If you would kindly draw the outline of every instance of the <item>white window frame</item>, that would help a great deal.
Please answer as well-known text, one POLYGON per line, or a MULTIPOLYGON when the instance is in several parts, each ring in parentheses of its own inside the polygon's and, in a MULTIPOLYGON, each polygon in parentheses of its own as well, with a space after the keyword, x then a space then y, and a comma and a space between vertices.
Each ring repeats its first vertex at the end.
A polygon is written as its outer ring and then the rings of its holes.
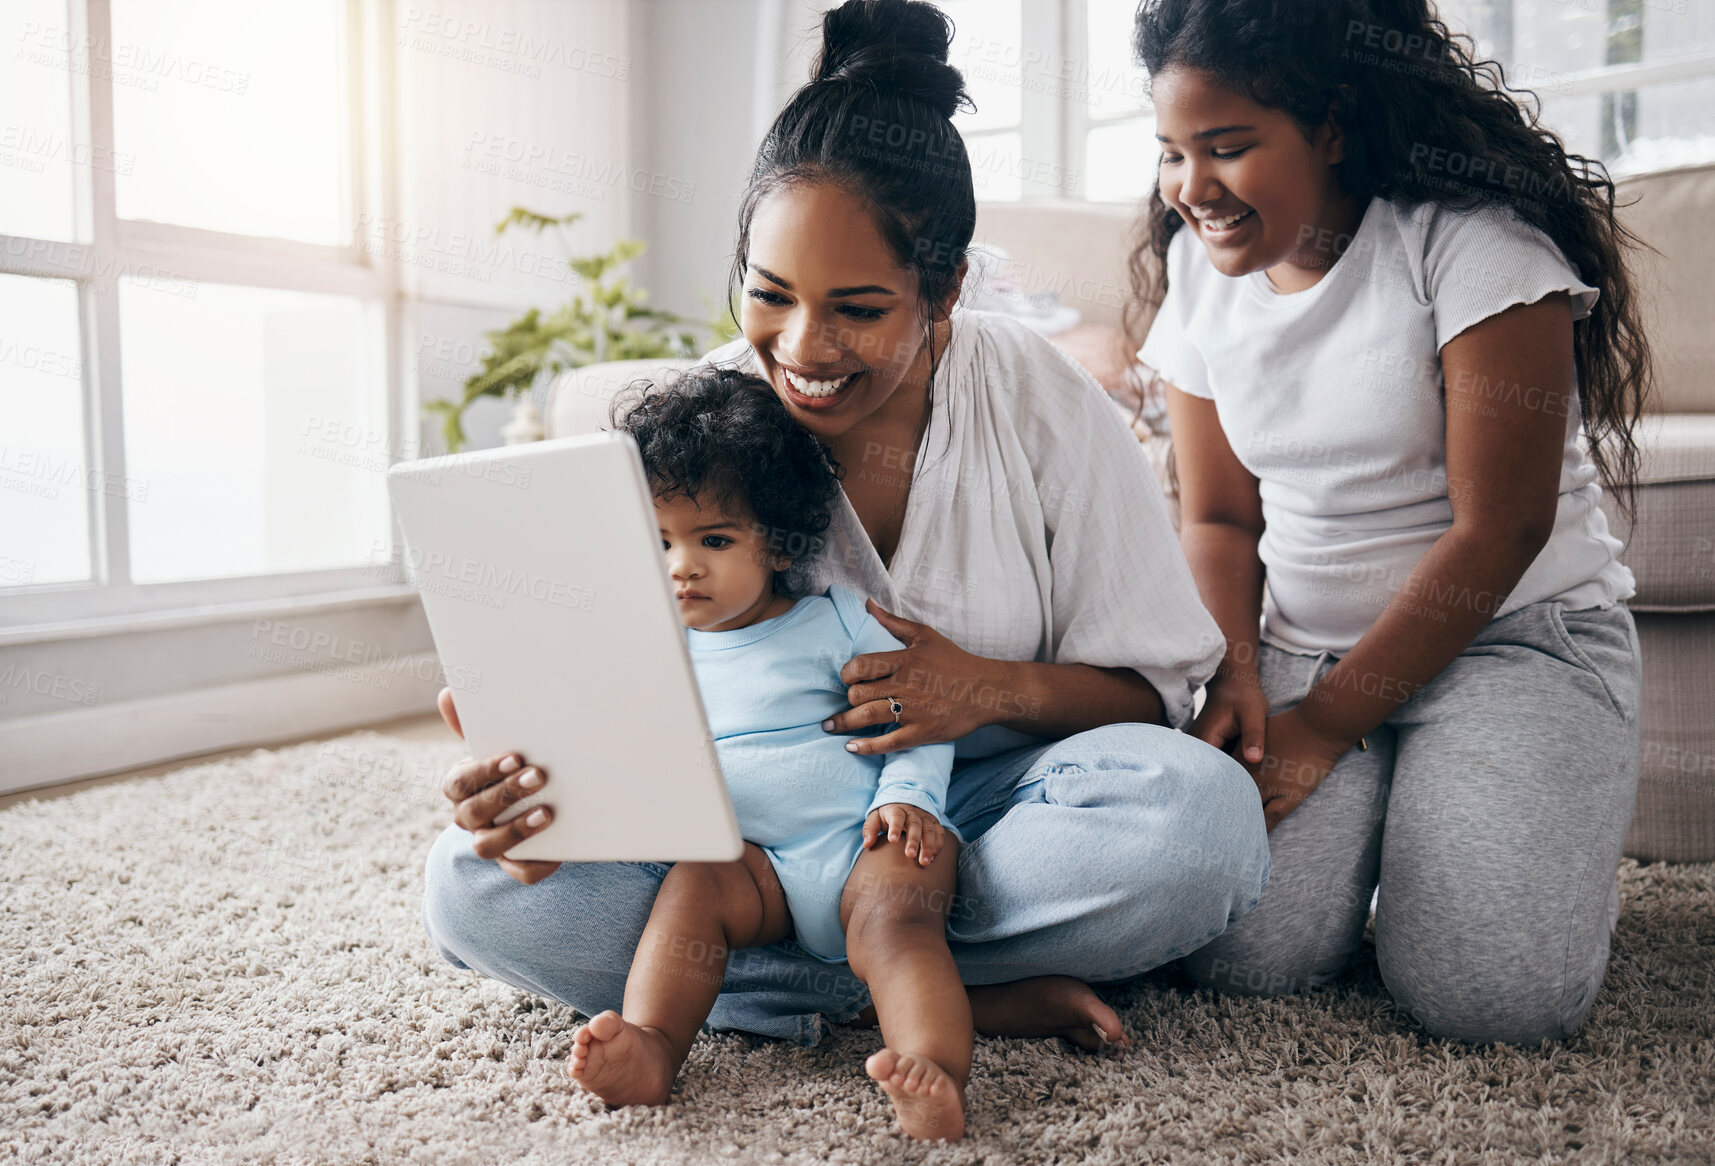
MULTIPOLYGON (((1020 202, 1090 202, 1085 193, 1087 133, 1094 128, 1153 118, 1146 109, 1091 118, 1086 101, 1066 99, 1049 85, 1031 84, 1027 76, 1022 87, 1021 116, 1017 124, 962 133, 968 144, 976 145, 986 139, 1017 132, 1022 157, 1053 163, 1050 167, 1029 166, 1022 178, 1020 202)), ((1021 0, 1020 46, 1040 46, 1049 62, 1087 64, 1087 7, 1084 0, 1021 0)))
POLYGON ((1567 96, 1597 95, 1635 89, 1646 85, 1715 78, 1715 49, 1652 61, 1603 66, 1568 74, 1556 81, 1556 89, 1567 96))
MULTIPOLYGON (((353 224, 384 218, 397 200, 397 159, 382 148, 396 119, 393 99, 392 0, 344 0, 345 169, 349 178, 344 226, 350 245, 328 246, 117 218, 113 169, 83 166, 73 175, 81 244, 0 235, 0 273, 76 280, 83 369, 84 465, 90 481, 122 483, 126 480, 117 288, 99 294, 95 282, 128 271, 159 269, 193 281, 352 297, 362 302, 374 326, 368 330, 374 349, 369 367, 380 370, 390 435, 416 432, 415 408, 405 394, 397 266, 367 252, 353 224)), ((410 600, 415 590, 403 582, 379 582, 375 565, 144 584, 130 579, 130 538, 125 491, 91 490, 88 494, 90 580, 10 586, 0 592, 0 646, 139 628, 215 622, 256 611, 410 600)), ((111 68, 68 69, 75 134, 88 143, 94 156, 115 156, 111 68)), ((111 56, 111 0, 65 0, 71 43, 92 45, 111 56)))
MULTIPOLYGON (((1084 203, 1094 202, 1086 194, 1088 133, 1093 129, 1136 122, 1153 122, 1154 114, 1149 107, 1096 117, 1090 116, 1087 102, 1064 102, 1064 173, 1081 184, 1078 190, 1065 192, 1065 198, 1084 203)), ((1054 0, 1064 8, 1067 48, 1075 50, 1081 60, 1087 57, 1088 35, 1088 8, 1086 0, 1054 0)), ((1147 190, 1123 201, 1101 200, 1097 205, 1132 205, 1146 194, 1147 190)))
MULTIPOLYGON (((1021 87, 1020 121, 1007 125, 960 131, 970 153, 976 153, 984 142, 1011 134, 1019 134, 1022 157, 1053 163, 1064 174, 1063 136, 1059 97, 1041 87, 1025 83, 1021 87)), ((1044 46, 1052 60, 1064 59, 1065 21, 1062 0, 1020 0, 1019 45, 1044 46)), ((1063 186, 1041 177, 1054 172, 1052 167, 1029 167, 1021 178, 1021 202, 1057 201, 1066 198, 1063 186)), ((1010 199, 989 201, 1014 202, 1010 199)))

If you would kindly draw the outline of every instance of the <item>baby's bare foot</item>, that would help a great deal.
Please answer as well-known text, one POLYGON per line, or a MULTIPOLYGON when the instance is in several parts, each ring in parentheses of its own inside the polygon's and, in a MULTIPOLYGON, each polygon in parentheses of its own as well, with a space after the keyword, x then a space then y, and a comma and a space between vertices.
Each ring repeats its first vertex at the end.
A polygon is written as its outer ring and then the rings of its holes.
POLYGON ((1104 1003, 1086 983, 1067 976, 1044 976, 1003 984, 973 987, 968 990, 975 1030, 985 1036, 1014 1037, 1059 1036, 1087 1051, 1122 1050, 1130 1046, 1116 1012, 1104 1003))
POLYGON ((901 1128, 908 1136, 922 1140, 959 1140, 964 1132, 963 1091, 953 1077, 932 1061, 918 1054, 900 1053, 884 1048, 866 1060, 865 1070, 893 1100, 901 1128))
POLYGON ((589 1023, 576 1032, 568 1072, 583 1087, 613 1106, 666 1104, 680 1060, 676 1049, 663 1033, 627 1022, 616 1012, 610 1010, 593 1017, 589 1023))

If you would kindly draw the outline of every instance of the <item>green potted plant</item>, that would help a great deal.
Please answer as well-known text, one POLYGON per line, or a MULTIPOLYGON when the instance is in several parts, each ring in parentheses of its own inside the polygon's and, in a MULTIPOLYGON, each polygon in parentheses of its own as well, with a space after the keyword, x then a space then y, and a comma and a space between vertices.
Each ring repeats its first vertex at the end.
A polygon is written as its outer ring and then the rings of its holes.
POLYGON ((534 307, 505 327, 486 332, 489 348, 478 369, 465 381, 462 401, 425 401, 426 412, 441 414, 448 452, 458 452, 466 442, 462 416, 473 401, 483 396, 527 396, 537 385, 566 370, 611 360, 689 358, 738 334, 729 313, 714 313, 700 327, 673 313, 646 307, 647 291, 632 285, 624 268, 647 249, 644 240, 622 239, 604 254, 574 256, 567 230, 582 217, 581 211, 554 218, 515 206, 495 228, 498 236, 512 227, 557 235, 569 269, 578 277, 578 287, 568 302, 546 314, 534 307), (710 343, 699 350, 699 334, 708 334, 710 343))

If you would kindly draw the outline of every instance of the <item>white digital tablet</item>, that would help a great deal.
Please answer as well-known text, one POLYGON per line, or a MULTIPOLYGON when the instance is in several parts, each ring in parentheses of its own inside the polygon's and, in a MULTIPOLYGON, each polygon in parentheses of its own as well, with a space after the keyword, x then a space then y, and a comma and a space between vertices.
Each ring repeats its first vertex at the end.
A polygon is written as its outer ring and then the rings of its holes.
POLYGON ((551 825, 507 851, 509 858, 556 861, 727 861, 739 858, 743 846, 705 716, 667 573, 649 489, 634 441, 624 433, 601 433, 400 463, 387 473, 390 496, 404 533, 403 562, 421 598, 472 757, 516 752, 548 774, 546 787, 496 819, 503 822, 541 802, 554 808, 551 825))

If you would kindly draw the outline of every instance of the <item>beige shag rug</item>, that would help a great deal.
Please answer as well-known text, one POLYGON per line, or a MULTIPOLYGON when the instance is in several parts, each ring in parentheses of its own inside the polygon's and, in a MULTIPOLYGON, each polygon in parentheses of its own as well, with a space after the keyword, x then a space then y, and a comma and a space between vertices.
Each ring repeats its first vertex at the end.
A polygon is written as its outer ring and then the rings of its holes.
POLYGON ((562 1065, 578 1018, 570 1008, 448 966, 429 946, 418 924, 423 857, 449 812, 435 791, 460 746, 412 743, 364 732, 14 806, 0 813, 0 1161, 119 1163, 624 1163, 1665 1162, 1715 1161, 1715 866, 1624 866, 1624 904, 1606 984, 1581 1035, 1560 1047, 1476 1049, 1423 1037, 1392 1012, 1370 949, 1340 984, 1294 1000, 1231 999, 1194 991, 1166 969, 1111 995, 1135 1040, 1130 1056, 1097 1060, 1048 1041, 979 1041, 969 1100, 969 1137, 956 1147, 913 1145, 891 1130, 888 1107, 860 1069, 878 1036, 845 1030, 813 1051, 735 1034, 700 1041, 670 1108, 609 1112, 566 1078, 562 1065))

